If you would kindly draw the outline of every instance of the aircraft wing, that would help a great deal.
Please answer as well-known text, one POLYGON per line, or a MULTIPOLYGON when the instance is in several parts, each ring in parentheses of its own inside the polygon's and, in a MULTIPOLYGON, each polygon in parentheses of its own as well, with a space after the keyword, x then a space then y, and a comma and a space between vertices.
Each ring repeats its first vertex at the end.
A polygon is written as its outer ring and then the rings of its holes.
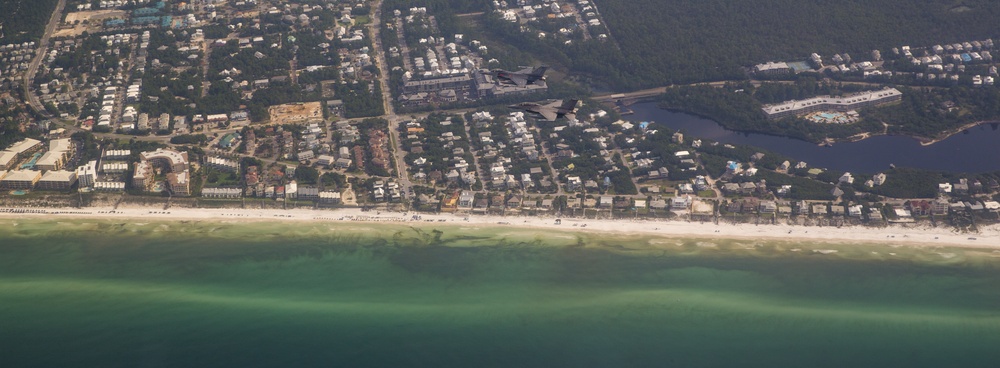
POLYGON ((543 109, 539 109, 538 113, 542 115, 546 120, 551 121, 555 121, 558 117, 558 116, 557 112, 551 109, 545 108, 541 108, 543 109))
POLYGON ((545 120, 551 121, 555 121, 559 118, 559 114, 558 114, 553 110, 545 109, 541 109, 537 111, 540 115, 541 113, 545 120))
POLYGON ((576 114, 574 113, 568 113, 563 116, 568 120, 576 120, 576 114))
POLYGON ((555 101, 542 106, 545 108, 548 108, 554 110, 556 110, 560 108, 560 106, 564 103, 561 101, 555 101))
POLYGON ((519 87, 525 87, 527 84, 527 79, 524 75, 518 74, 514 74, 509 76, 509 79, 515 84, 519 87))
POLYGON ((562 104, 561 104, 559 108, 566 111, 575 111, 578 105, 579 101, 580 100, 570 99, 568 100, 564 100, 562 104))

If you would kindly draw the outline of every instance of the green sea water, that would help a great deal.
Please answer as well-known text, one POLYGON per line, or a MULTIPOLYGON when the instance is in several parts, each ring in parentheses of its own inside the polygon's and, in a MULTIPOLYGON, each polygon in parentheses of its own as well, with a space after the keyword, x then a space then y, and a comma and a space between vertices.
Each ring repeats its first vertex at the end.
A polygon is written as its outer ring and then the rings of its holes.
POLYGON ((709 239, 681 239, 448 226, 424 227, 351 223, 334 224, 179 222, 132 224, 108 221, 0 221, 0 367, 1000 367, 1000 254, 974 250, 894 248, 876 244, 806 244, 709 239), (839 251, 823 255, 817 249, 839 251))

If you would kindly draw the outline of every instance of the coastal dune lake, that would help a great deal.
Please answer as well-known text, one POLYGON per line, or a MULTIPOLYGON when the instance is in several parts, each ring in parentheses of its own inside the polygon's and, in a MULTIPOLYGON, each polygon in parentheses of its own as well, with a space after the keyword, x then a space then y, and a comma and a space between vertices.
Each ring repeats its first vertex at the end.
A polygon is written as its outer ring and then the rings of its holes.
POLYGON ((660 238, 482 227, 475 229, 428 225, 417 228, 389 224, 166 222, 130 224, 109 220, 31 221, 0 220, 0 364, 4 367, 558 367, 997 367, 1000 349, 1000 254, 986 250, 906 248, 872 244, 805 244, 740 240, 660 238))
POLYGON ((687 114, 660 109, 655 102, 637 103, 630 107, 635 113, 626 118, 636 121, 654 121, 672 129, 678 129, 690 137, 708 139, 724 143, 752 145, 783 154, 793 159, 807 162, 809 166, 854 172, 873 173, 889 169, 890 165, 939 171, 962 173, 988 172, 1000 170, 1000 160, 994 159, 1000 156, 1000 123, 981 124, 925 147, 915 139, 904 136, 877 136, 855 142, 841 142, 829 147, 825 147, 797 139, 727 130, 714 121, 687 114))

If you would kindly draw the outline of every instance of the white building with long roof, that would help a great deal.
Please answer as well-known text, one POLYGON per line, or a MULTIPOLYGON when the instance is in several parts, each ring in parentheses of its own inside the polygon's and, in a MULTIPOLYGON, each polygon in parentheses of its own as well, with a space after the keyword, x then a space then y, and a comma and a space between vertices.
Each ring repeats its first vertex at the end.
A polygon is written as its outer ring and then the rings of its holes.
POLYGON ((41 177, 37 183, 37 188, 44 190, 64 190, 68 189, 77 182, 77 176, 75 171, 55 170, 45 172, 41 177))
POLYGON ((793 100, 771 105, 764 105, 762 109, 769 119, 773 120, 820 111, 826 111, 830 110, 844 112, 883 104, 901 100, 903 93, 894 88, 886 88, 881 90, 860 92, 839 97, 829 96, 819 96, 802 100, 793 100))

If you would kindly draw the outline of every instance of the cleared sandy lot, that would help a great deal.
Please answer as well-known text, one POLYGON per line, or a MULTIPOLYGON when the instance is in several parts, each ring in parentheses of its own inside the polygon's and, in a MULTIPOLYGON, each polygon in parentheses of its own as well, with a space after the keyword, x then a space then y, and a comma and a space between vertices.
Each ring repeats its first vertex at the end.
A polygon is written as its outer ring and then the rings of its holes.
POLYGON ((101 10, 72 12, 67 14, 63 23, 64 26, 68 25, 73 27, 56 30, 52 37, 75 37, 80 35, 89 29, 98 29, 101 22, 108 19, 123 18, 127 17, 127 11, 109 9, 111 10, 101 10), (89 25, 82 24, 86 21, 89 21, 89 25), (73 25, 78 22, 80 24, 73 25))
POLYGON ((270 123, 275 124, 319 123, 323 121, 322 102, 306 102, 304 103, 294 103, 271 106, 269 110, 270 123))

